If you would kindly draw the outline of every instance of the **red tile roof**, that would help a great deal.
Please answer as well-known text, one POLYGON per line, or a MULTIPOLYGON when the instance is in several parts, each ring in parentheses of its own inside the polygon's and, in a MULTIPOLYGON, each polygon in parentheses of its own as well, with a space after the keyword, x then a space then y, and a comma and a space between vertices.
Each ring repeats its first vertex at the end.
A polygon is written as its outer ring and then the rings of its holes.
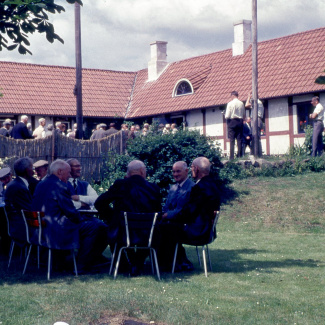
MULTIPOLYGON (((4 95, 0 102, 0 113, 5 112, 9 112, 12 114, 20 114, 62 116, 76 116, 76 99, 73 93, 75 82, 75 69, 66 67, 37 65, 6 62, 0 62, 0 85, 1 91, 4 95)), ((135 73, 110 71, 106 70, 83 69, 82 74, 83 110, 83 116, 104 117, 110 117, 119 116, 124 117, 134 82, 135 73)))
MULTIPOLYGON (((226 104, 230 99, 230 92, 237 89, 241 100, 246 100, 248 94, 251 90, 252 80, 252 51, 251 46, 243 55, 232 57, 232 50, 227 50, 171 63, 156 81, 147 82, 147 70, 143 70, 138 73, 137 80, 131 107, 128 113, 128 118, 162 114, 222 105, 226 104), (194 94, 173 97, 172 92, 179 79, 186 78, 191 81, 191 76, 196 75, 200 72, 205 72, 206 76, 198 89, 194 89, 194 94)), ((318 29, 258 43, 259 86, 259 97, 264 99, 310 93, 325 90, 325 85, 314 84, 315 79, 322 74, 325 67, 325 28, 318 29)))
MULTIPOLYGON (((169 64, 157 80, 148 82, 147 69, 136 72, 120 72, 105 70, 83 69, 83 110, 84 116, 103 117, 112 117, 117 116, 131 118, 156 115, 195 109, 224 105, 230 100, 230 91, 238 90, 240 99, 245 100, 251 90, 252 78, 251 66, 252 56, 251 47, 243 55, 234 57, 231 50, 226 50, 179 61, 169 64), (194 94, 173 97, 174 86, 182 79, 187 79, 193 84, 194 94)), ((259 97, 265 99, 325 91, 325 85, 318 85, 313 82, 324 71, 325 28, 318 29, 258 43, 259 83, 259 97)), ((0 87, 5 96, 0 99, 0 113, 49 115, 64 116, 74 116, 76 111, 76 102, 73 92, 75 81, 75 68, 36 65, 5 62, 0 62, 0 87)))

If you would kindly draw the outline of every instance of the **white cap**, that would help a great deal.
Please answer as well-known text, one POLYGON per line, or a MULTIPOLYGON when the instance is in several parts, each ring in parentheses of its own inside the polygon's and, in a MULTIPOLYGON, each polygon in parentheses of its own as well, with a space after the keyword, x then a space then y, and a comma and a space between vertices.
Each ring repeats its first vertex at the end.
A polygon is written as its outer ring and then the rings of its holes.
POLYGON ((5 167, 7 168, 2 168, 0 171, 0 179, 5 177, 5 176, 9 175, 11 171, 10 167, 5 167))

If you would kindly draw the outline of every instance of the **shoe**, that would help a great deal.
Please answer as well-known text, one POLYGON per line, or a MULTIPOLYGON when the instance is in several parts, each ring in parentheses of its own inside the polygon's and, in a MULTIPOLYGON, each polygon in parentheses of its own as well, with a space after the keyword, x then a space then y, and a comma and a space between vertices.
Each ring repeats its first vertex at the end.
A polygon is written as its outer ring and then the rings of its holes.
POLYGON ((180 265, 182 271, 189 272, 194 270, 194 268, 193 264, 189 261, 185 262, 184 262, 181 264, 180 265))

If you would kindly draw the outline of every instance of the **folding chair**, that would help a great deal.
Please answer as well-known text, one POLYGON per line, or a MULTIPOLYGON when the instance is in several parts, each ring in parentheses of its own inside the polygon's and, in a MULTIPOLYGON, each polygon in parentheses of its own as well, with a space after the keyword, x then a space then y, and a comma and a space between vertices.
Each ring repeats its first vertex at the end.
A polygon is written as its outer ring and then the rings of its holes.
POLYGON ((115 265, 114 278, 115 280, 117 275, 122 252, 127 253, 127 250, 149 250, 152 272, 154 275, 154 266, 155 266, 158 279, 160 280, 160 275, 156 251, 152 246, 151 248, 155 228, 158 215, 158 213, 136 213, 124 212, 121 222, 121 226, 123 235, 121 240, 116 242, 112 258, 112 262, 110 270, 111 275, 112 268, 115 258, 116 251, 119 244, 123 245, 119 250, 117 260, 115 265))
MULTIPOLYGON (((216 238, 217 237, 216 226, 220 215, 220 211, 214 211, 214 218, 213 220, 211 229, 208 237, 201 241, 196 241, 195 245, 190 243, 185 243, 186 245, 195 246, 200 267, 202 265, 200 256, 198 246, 202 246, 202 256, 204 267, 205 274, 206 278, 208 276, 207 269, 206 253, 207 253, 209 262, 210 270, 211 272, 212 270, 212 266, 208 245, 212 243, 216 238)), ((177 256, 178 244, 177 242, 175 249, 174 258, 173 262, 172 273, 174 273, 176 262, 177 256)))
POLYGON ((9 216, 13 216, 14 210, 8 214, 6 207, 3 207, 5 216, 7 221, 7 228, 8 234, 11 239, 9 254, 8 268, 9 268, 12 260, 12 257, 15 245, 19 246, 21 249, 21 254, 22 256, 23 249, 27 247, 28 245, 26 235, 24 222, 21 216, 16 216, 16 214, 14 219, 9 216))
MULTIPOLYGON (((47 224, 44 218, 45 215, 44 212, 38 211, 32 211, 22 210, 22 213, 24 220, 26 228, 26 234, 28 241, 30 245, 24 268, 23 274, 25 273, 28 263, 32 246, 33 245, 37 245, 39 249, 39 247, 44 247, 48 249, 48 262, 47 279, 50 280, 50 276, 52 264, 52 246, 55 239, 45 235, 43 230, 52 226, 47 224)), ((61 250, 71 250, 73 256, 74 268, 76 276, 78 276, 77 267, 75 256, 75 252, 73 248, 70 249, 65 247, 61 250)), ((57 234, 59 237, 65 234, 57 234)), ((39 260, 39 253, 38 258, 39 260)))

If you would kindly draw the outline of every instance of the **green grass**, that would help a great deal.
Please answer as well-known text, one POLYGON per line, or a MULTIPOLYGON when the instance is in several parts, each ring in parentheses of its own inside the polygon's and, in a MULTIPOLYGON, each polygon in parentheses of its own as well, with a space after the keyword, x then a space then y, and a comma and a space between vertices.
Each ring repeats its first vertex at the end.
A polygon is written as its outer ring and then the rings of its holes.
POLYGON ((106 274, 91 275, 76 277, 54 273, 51 282, 46 281, 46 271, 29 270, 25 276, 21 276, 21 267, 18 262, 7 272, 4 260, 1 264, 0 277, 0 324, 5 325, 50 325, 59 320, 65 321, 71 325, 82 324, 106 324, 98 320, 104 316, 125 315, 143 320, 167 324, 324 324, 325 278, 324 248, 325 236, 325 173, 300 175, 292 178, 254 178, 236 181, 233 185, 239 196, 222 208, 218 229, 218 239, 209 247, 214 268, 207 279, 197 263, 194 247, 186 247, 190 259, 195 263, 195 272, 187 274, 183 273, 172 276, 164 273, 160 283, 151 275, 129 278, 120 275, 115 281, 106 274))

